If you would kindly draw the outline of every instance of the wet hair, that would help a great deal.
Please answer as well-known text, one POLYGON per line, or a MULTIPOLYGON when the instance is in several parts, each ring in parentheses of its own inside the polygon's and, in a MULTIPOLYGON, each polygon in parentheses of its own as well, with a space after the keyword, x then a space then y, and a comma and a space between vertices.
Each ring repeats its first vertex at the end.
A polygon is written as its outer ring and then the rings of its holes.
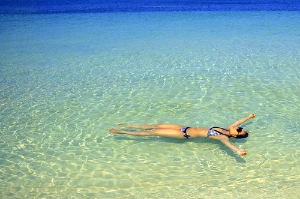
POLYGON ((236 137, 235 138, 239 139, 243 138, 247 138, 248 137, 248 133, 247 132, 243 135, 239 135, 236 137))

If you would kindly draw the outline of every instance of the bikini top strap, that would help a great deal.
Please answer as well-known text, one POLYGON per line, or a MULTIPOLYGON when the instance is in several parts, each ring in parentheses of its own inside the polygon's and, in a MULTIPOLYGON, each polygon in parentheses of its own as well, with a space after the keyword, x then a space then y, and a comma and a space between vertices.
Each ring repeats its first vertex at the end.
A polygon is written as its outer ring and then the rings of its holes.
POLYGON ((220 127, 210 127, 213 128, 218 128, 228 131, 227 129, 220 127))
POLYGON ((215 131, 219 132, 220 134, 228 136, 228 135, 225 134, 217 130, 216 130, 212 128, 217 128, 228 131, 227 129, 220 127, 211 127, 211 129, 213 129, 215 131))

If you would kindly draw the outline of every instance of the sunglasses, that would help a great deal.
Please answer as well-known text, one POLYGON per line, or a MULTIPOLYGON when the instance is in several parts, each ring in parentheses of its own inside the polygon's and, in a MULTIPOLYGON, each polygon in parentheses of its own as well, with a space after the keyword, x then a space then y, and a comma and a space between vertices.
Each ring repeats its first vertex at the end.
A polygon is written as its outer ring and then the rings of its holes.
POLYGON ((238 127, 237 130, 238 134, 242 132, 243 128, 242 127, 238 127))

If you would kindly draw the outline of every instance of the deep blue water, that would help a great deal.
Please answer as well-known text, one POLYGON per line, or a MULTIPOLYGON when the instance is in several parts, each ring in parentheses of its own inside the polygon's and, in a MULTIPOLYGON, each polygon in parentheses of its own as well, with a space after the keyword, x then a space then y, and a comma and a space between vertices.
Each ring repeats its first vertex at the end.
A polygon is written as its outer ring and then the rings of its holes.
POLYGON ((237 11, 250 10, 255 11, 259 10, 276 11, 300 11, 300 0, 226 0, 215 0, 211 1, 207 0, 109 0, 111 1, 103 0, 72 0, 74 1, 66 0, 29 0, 25 1, 21 0, 0 0, 0 13, 67 13, 83 13, 106 12, 125 12, 156 11, 230 11, 237 11))

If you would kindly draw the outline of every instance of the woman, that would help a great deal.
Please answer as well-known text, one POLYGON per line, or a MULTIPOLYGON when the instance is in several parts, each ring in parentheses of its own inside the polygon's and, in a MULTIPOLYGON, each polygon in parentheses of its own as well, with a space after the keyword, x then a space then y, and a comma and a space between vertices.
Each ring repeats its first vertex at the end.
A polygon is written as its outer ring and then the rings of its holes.
POLYGON ((250 114, 250 115, 235 122, 226 128, 217 127, 205 128, 187 127, 175 124, 169 124, 147 125, 133 125, 119 124, 119 126, 129 128, 135 128, 147 130, 151 131, 133 132, 114 129, 113 128, 109 130, 110 133, 119 134, 124 134, 138 136, 155 136, 170 137, 180 139, 185 139, 202 137, 216 139, 218 140, 241 156, 245 156, 247 152, 243 149, 240 149, 231 143, 229 139, 230 137, 239 138, 244 138, 248 137, 248 133, 241 127, 238 126, 251 119, 255 117, 254 113, 250 114))

